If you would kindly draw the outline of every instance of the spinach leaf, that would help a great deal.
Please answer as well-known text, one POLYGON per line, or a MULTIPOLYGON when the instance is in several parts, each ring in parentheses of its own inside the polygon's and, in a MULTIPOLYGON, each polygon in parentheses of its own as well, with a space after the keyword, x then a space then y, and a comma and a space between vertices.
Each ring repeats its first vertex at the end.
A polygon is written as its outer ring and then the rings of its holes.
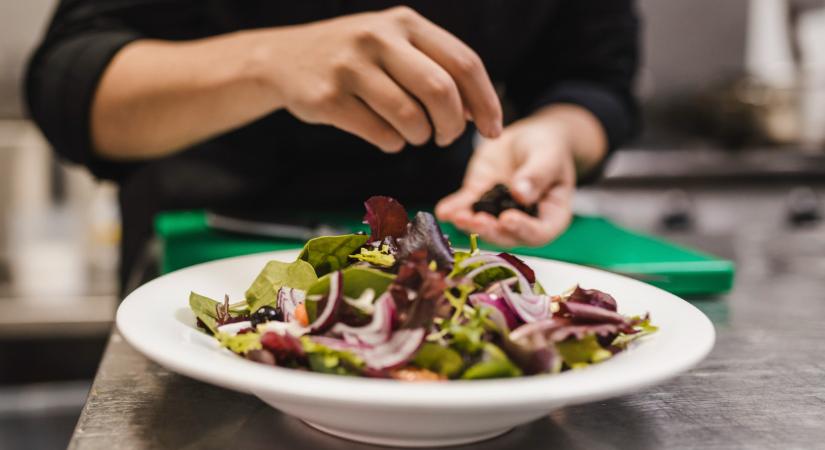
POLYGON ((324 236, 312 239, 307 242, 297 259, 308 262, 314 269, 317 276, 322 276, 334 271, 339 270, 349 264, 349 256, 366 243, 369 237, 365 235, 352 234, 337 236, 324 236))
MULTIPOLYGON (((395 275, 378 270, 365 267, 352 266, 342 270, 343 294, 351 298, 358 298, 368 288, 372 289, 375 293, 375 298, 377 298, 386 291, 395 278, 395 275)), ((307 289, 307 298, 305 305, 310 323, 317 317, 317 306, 320 300, 314 300, 309 297, 321 295, 324 296, 329 292, 329 279, 330 273, 320 278, 307 289)))
POLYGON ((310 287, 317 279, 314 268, 304 260, 297 260, 291 263, 276 261, 269 261, 245 294, 250 312, 255 312, 261 307, 266 305, 274 307, 277 303, 277 292, 283 286, 304 290, 310 287))
POLYGON ((468 368, 460 378, 466 379, 502 378, 509 377, 518 377, 522 375, 522 371, 517 366, 511 362, 504 352, 498 347, 491 343, 485 343, 481 361, 468 368))
POLYGON ((430 370, 445 376, 450 377, 457 375, 461 370, 463 366, 463 360, 459 353, 447 347, 433 343, 425 343, 419 350, 412 362, 419 367, 430 370))
POLYGON ((216 309, 218 302, 209 298, 193 292, 190 293, 189 302, 190 308, 196 316, 213 334, 217 333, 217 327, 218 327, 216 318, 217 314, 216 309))

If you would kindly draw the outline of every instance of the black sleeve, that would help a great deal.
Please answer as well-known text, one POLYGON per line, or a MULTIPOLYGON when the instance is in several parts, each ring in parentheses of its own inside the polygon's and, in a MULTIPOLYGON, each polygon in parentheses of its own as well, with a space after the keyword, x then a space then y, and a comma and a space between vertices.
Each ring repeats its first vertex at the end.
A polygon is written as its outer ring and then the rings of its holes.
POLYGON ((30 114, 56 151, 63 157, 73 162, 86 165, 97 177, 119 179, 133 165, 113 163, 98 157, 92 149, 90 130, 90 113, 91 105, 100 77, 114 55, 126 44, 142 37, 140 33, 130 28, 112 11, 119 11, 117 2, 102 2, 90 0, 62 0, 59 4, 44 39, 31 58, 26 75, 26 97, 30 114))
POLYGON ((539 108, 554 103, 570 103, 580 105, 593 113, 604 127, 610 151, 623 144, 639 131, 639 112, 633 93, 633 81, 639 59, 638 41, 639 27, 633 0, 566 0, 560 2, 558 10, 546 27, 546 31, 522 66, 507 83, 507 93, 520 113, 526 115, 539 108))

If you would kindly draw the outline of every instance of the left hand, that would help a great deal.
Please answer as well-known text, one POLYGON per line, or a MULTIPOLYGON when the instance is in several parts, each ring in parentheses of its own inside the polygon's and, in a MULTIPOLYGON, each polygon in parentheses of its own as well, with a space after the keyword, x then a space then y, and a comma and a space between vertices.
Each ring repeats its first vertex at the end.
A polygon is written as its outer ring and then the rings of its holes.
POLYGON ((529 245, 534 246, 544 245, 562 233, 570 223, 572 216, 572 199, 576 183, 576 166, 570 132, 563 121, 557 121, 550 117, 527 117, 507 127, 499 138, 485 141, 477 148, 469 164, 461 189, 441 200, 435 210, 438 219, 451 222, 460 229, 469 233, 478 233, 483 240, 501 246, 529 245), (538 203, 538 218, 513 209, 504 210, 497 218, 485 212, 474 213, 471 205, 496 183, 502 183, 508 186, 516 200, 524 204, 538 203))

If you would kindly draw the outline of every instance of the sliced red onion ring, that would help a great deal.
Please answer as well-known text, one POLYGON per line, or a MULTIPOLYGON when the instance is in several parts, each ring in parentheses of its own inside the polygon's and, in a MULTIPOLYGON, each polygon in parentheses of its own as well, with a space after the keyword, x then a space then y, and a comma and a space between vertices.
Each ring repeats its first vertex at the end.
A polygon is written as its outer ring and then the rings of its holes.
POLYGON ((344 296, 344 302, 366 314, 372 315, 374 312, 374 307, 375 291, 371 288, 366 288, 359 297, 354 299, 344 296))
POLYGON ((504 330, 512 330, 518 325, 519 321, 516 314, 502 297, 498 295, 485 292, 478 292, 469 296, 469 301, 474 307, 488 306, 490 310, 489 318, 500 328, 504 330))
POLYGON ((369 368, 379 370, 391 369, 402 365, 409 361, 415 354, 423 342, 426 332, 424 328, 417 328, 413 329, 404 329, 398 330, 392 334, 390 340, 380 345, 367 349, 362 350, 358 352, 369 368))
POLYGON ((322 336, 312 336, 312 341, 336 350, 349 351, 363 359, 368 369, 375 370, 384 370, 393 368, 403 365, 413 358, 423 342, 426 332, 422 327, 413 329, 403 329, 395 331, 388 341, 374 346, 349 342, 345 340, 322 336))
POLYGON ((278 308, 282 311, 285 322, 293 322, 297 320, 294 313, 296 307, 304 302, 306 298, 306 292, 302 290, 284 286, 280 288, 278 292, 277 303, 278 308))
POLYGON ((352 343, 341 339, 324 336, 312 336, 311 340, 316 343, 327 347, 334 350, 349 351, 357 354, 361 350, 367 347, 366 345, 358 343, 352 343))
POLYGON ((324 331, 334 324, 336 313, 342 301, 342 275, 341 271, 336 271, 330 275, 329 282, 329 292, 325 306, 323 310, 309 326, 310 332, 315 333, 319 333, 324 331))
POLYGON ((561 368, 561 360, 558 356, 556 348, 552 339, 548 338, 548 334, 563 327, 563 322, 552 319, 547 319, 525 324, 512 331, 509 335, 509 339, 505 339, 503 343, 508 355, 528 374, 556 372, 561 368))
POLYGON ((393 318, 395 314, 395 304, 389 292, 385 292, 376 302, 374 306, 374 313, 371 321, 367 325, 360 327, 353 327, 341 322, 334 325, 331 331, 336 334, 342 335, 345 341, 353 343, 360 343, 374 346, 388 341, 392 334, 392 328, 393 318))
POLYGON ((218 332, 234 335, 238 334, 238 332, 244 329, 251 328, 252 326, 250 321, 240 321, 242 322, 227 323, 229 324, 222 325, 217 328, 218 332))
POLYGON ((512 341, 519 341, 530 335, 537 333, 542 333, 558 327, 563 326, 563 323, 557 320, 550 318, 544 320, 527 323, 517 328, 511 332, 509 336, 512 341))
POLYGON ((537 295, 533 294, 527 295, 516 293, 505 282, 501 286, 504 299, 507 303, 518 315, 524 322, 529 323, 543 320, 548 318, 551 314, 550 306, 551 300, 549 296, 545 295, 537 295))
POLYGON ((470 279, 474 279, 479 274, 495 267, 502 267, 512 271, 517 278, 519 283, 519 288, 522 293, 529 293, 533 291, 530 284, 521 271, 503 258, 496 255, 484 254, 470 257, 460 262, 460 267, 465 268, 473 264, 482 263, 482 266, 474 269, 465 276, 470 279))
POLYGON ((588 335, 607 336, 622 331, 622 325, 611 323, 581 325, 571 324, 569 320, 565 319, 546 319, 541 321, 525 324, 512 331, 509 336, 511 341, 518 342, 524 342, 531 341, 535 343, 540 340, 543 345, 551 345, 565 340, 571 337, 578 339, 582 339, 588 335))

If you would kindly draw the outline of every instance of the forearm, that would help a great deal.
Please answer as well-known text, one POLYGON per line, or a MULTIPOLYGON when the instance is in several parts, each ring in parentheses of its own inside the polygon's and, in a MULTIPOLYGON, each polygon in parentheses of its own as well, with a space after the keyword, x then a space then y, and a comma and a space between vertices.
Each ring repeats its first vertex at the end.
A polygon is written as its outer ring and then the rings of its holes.
POLYGON ((93 147, 98 154, 111 159, 141 159, 163 156, 248 123, 280 107, 274 91, 267 86, 255 69, 255 47, 261 31, 250 31, 185 42, 141 40, 129 44, 118 53, 104 73, 92 103, 91 128, 93 147))
POLYGON ((562 104, 553 104, 540 109, 526 119, 551 127, 553 131, 562 135, 575 161, 576 171, 580 177, 592 171, 605 157, 608 149, 607 137, 604 128, 596 117, 589 110, 577 105, 560 103, 562 104))

